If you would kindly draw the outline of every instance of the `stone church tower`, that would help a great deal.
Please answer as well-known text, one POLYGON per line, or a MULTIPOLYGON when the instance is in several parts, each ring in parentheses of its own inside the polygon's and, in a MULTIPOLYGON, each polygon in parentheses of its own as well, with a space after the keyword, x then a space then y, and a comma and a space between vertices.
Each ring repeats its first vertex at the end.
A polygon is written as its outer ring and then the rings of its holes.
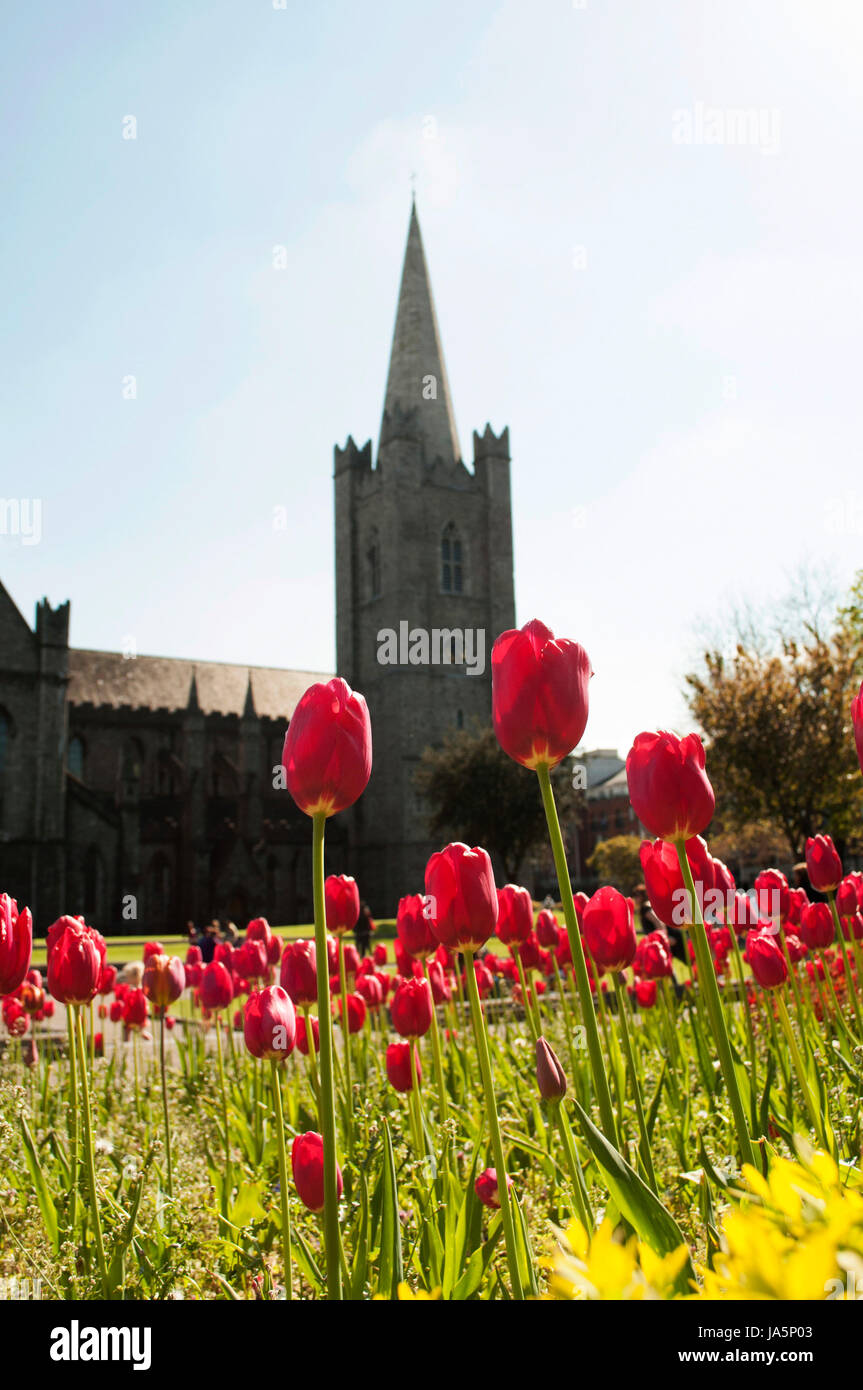
POLYGON ((352 869, 375 914, 390 915, 402 894, 422 892, 426 858, 440 845, 430 840, 426 808, 412 781, 423 748, 439 742, 448 730, 491 717, 490 652, 496 636, 515 624, 508 429, 473 434, 473 471, 462 458, 417 213, 412 206, 377 455, 373 462, 371 440, 359 449, 350 436, 344 448, 335 447, 335 513, 337 672, 367 698, 372 719, 374 758, 370 786, 351 814, 352 869))

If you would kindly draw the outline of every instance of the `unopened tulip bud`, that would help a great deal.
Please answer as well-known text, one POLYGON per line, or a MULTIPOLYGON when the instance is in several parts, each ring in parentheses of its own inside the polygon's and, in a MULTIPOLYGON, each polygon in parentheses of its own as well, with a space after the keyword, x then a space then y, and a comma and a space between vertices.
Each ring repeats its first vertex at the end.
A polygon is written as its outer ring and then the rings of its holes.
POLYGON ((535 1046, 537 1083, 542 1098, 549 1101, 558 1102, 565 1096, 567 1088, 566 1075, 557 1056, 544 1037, 540 1036, 537 1040, 535 1046))

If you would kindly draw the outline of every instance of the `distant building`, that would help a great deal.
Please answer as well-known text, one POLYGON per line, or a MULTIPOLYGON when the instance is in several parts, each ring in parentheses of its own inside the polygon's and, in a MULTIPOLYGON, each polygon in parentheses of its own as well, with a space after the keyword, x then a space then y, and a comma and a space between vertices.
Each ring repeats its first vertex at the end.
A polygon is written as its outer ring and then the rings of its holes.
POLYGON ((572 852, 571 867, 575 879, 580 882, 588 881, 594 876, 588 862, 599 842, 618 836, 629 835, 643 838, 645 834, 630 803, 624 759, 620 758, 615 750, 601 749, 575 753, 574 764, 583 766, 586 772, 585 805, 581 818, 572 828, 572 852))
MULTIPOLYGON (((287 724, 304 689, 332 674, 240 666, 69 648, 70 604, 39 603, 33 631, 0 584, 0 888, 30 906, 42 931, 61 912, 82 913, 98 928, 163 933, 218 917, 242 922, 262 912, 275 922, 306 922, 312 918, 309 821, 273 783, 287 724)), ((351 439, 334 453, 337 670, 368 699, 373 724, 374 766, 368 790, 352 812, 332 819, 327 832, 328 869, 355 874, 376 915, 392 914, 401 895, 422 890, 425 861, 434 848, 412 776, 424 747, 475 717, 491 719, 490 651, 498 632, 514 625, 509 431, 473 433, 473 470, 462 460, 416 209, 412 207, 377 456, 351 439), (395 660, 381 661, 381 631, 406 635, 395 660), (426 662, 412 639, 417 632, 431 643, 426 662)))

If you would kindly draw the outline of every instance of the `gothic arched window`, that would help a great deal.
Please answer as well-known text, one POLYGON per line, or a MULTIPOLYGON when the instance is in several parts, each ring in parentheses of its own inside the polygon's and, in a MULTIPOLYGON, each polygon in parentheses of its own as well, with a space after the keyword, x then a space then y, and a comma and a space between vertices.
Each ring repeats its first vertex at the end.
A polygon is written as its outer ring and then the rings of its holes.
POLYGON ((381 595, 381 576, 380 543, 378 533, 375 528, 370 534, 367 556, 369 593, 372 599, 381 595))
POLYGON ((67 771, 79 780, 83 780, 84 768, 84 747, 83 740, 77 735, 72 737, 68 745, 67 760, 67 771))
POLYGON ((463 545, 457 529, 453 523, 449 523, 444 530, 441 541, 441 590, 445 593, 461 594, 464 589, 463 545))

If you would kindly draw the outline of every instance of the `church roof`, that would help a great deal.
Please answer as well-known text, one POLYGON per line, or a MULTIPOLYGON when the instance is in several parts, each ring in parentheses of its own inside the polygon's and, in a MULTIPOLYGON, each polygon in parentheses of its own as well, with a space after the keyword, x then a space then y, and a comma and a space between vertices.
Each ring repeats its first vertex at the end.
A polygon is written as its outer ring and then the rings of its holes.
POLYGON ((216 713, 242 715, 247 706, 247 694, 250 688, 255 713, 261 718, 286 719, 290 717, 304 691, 312 684, 330 679, 331 674, 138 655, 130 660, 119 653, 74 649, 69 650, 69 675, 68 698, 72 705, 88 704, 120 708, 183 710, 187 708, 193 680, 199 709, 205 714, 216 713))
POLYGON ((437 319, 416 209, 413 204, 409 225, 384 404, 384 417, 416 409, 418 422, 425 445, 426 461, 431 463, 437 455, 449 462, 459 460, 461 456, 437 319), (424 379, 434 377, 436 397, 427 399, 428 391, 424 394, 424 379))

